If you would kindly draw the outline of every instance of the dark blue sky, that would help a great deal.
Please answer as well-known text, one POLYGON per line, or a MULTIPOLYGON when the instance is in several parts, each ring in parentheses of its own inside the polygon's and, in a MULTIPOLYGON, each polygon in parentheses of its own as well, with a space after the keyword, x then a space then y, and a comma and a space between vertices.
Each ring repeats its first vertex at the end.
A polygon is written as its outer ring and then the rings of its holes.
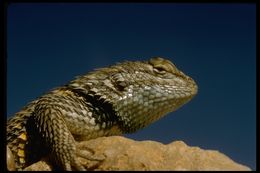
POLYGON ((93 4, 89 3, 83 4, 43 4, 39 3, 31 4, 12 4, 8 7, 7 24, 7 113, 8 117, 18 111, 30 101, 53 88, 64 84, 73 79, 74 76, 84 74, 96 68, 102 67, 126 60, 145 60, 155 56, 166 57, 175 63, 178 68, 195 79, 199 87, 199 93, 194 99, 182 108, 135 134, 126 136, 138 140, 153 140, 168 143, 174 140, 181 140, 191 146, 198 146, 204 149, 213 149, 224 153, 235 161, 255 169, 256 165, 256 8, 255 4, 177 4, 171 3, 157 4, 127 3, 93 4))

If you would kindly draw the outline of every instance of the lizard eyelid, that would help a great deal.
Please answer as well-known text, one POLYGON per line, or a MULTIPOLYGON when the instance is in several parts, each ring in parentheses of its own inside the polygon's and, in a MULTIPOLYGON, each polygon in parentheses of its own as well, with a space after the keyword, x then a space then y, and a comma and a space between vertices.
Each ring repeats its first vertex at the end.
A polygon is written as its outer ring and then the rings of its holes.
POLYGON ((164 74, 168 71, 164 68, 166 67, 160 66, 156 66, 158 67, 154 66, 153 70, 157 73, 162 74, 164 74))
POLYGON ((166 74, 167 72, 172 73, 174 73, 176 70, 176 68, 173 63, 166 59, 164 59, 160 57, 154 57, 149 60, 149 64, 152 65, 153 69, 153 71, 159 74, 166 74))

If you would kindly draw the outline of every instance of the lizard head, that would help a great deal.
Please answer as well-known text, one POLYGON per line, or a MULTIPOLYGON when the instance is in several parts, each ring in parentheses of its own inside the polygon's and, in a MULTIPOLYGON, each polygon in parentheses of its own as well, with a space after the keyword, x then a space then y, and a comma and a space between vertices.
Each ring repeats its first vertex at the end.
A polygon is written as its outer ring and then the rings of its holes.
POLYGON ((158 57, 154 57, 147 61, 143 62, 129 62, 120 66, 121 72, 113 75, 112 78, 113 83, 123 94, 119 97, 117 99, 115 106, 116 111, 120 114, 119 118, 123 123, 125 130, 129 132, 133 132, 150 124, 164 116, 168 113, 174 111, 192 99, 197 93, 198 89, 197 85, 193 79, 182 72, 169 60, 158 57))

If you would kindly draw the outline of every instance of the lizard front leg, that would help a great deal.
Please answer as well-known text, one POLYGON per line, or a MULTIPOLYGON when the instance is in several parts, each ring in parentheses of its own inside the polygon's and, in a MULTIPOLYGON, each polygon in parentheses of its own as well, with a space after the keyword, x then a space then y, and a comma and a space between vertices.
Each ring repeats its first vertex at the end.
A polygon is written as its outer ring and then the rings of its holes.
POLYGON ((66 124, 63 118, 62 119, 62 114, 60 110, 54 106, 50 104, 41 104, 39 101, 34 112, 33 116, 32 116, 36 125, 36 129, 43 139, 46 145, 46 146, 50 148, 51 154, 54 159, 60 167, 61 167, 65 170, 72 170, 72 166, 79 170, 86 170, 80 163, 76 156, 76 146, 75 141, 66 124))

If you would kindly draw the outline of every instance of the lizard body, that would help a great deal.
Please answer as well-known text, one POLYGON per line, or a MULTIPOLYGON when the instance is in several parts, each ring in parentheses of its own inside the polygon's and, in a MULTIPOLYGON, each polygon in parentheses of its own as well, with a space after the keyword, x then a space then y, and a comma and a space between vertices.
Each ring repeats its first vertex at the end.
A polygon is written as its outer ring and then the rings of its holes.
POLYGON ((51 154, 58 165, 65 170, 71 170, 73 166, 78 170, 86 170, 77 159, 75 140, 87 140, 103 136, 120 135, 126 133, 131 133, 143 128, 164 116, 168 113, 174 111, 190 100, 197 92, 197 86, 193 79, 187 76, 175 67, 175 65, 168 60, 159 57, 155 57, 147 61, 123 62, 109 67, 98 69, 85 75, 80 76, 63 86, 54 89, 31 102, 7 121, 7 144, 14 155, 17 170, 21 170, 27 166, 38 160, 47 153, 51 154))

